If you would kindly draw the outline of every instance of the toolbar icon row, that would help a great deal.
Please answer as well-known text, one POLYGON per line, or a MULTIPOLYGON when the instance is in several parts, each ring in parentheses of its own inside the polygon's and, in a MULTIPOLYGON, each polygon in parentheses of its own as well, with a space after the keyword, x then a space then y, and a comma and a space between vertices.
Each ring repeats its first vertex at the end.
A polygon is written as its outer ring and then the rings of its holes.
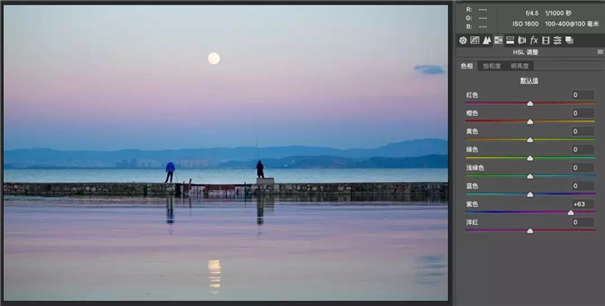
POLYGON ((526 34, 475 34, 473 35, 461 35, 457 37, 457 45, 461 47, 485 47, 489 48, 494 46, 515 47, 598 47, 602 48, 605 44, 605 35, 596 36, 590 33, 590 37, 582 34, 570 35, 526 34))
MULTIPOLYGON (((471 45, 491 45, 492 43, 492 38, 489 36, 485 36, 484 35, 483 40, 481 36, 470 36, 470 42, 471 45)), ((463 37, 460 37, 459 42, 461 45, 466 45, 469 41, 465 36, 461 36, 463 37)))
POLYGON ((543 45, 543 46, 552 44, 555 45, 560 45, 564 43, 568 45, 574 45, 574 38, 571 36, 564 36, 564 40, 562 36, 540 36, 536 35, 526 36, 520 36, 510 35, 506 36, 500 35, 494 35, 494 45, 500 45, 504 44, 509 45, 543 45))

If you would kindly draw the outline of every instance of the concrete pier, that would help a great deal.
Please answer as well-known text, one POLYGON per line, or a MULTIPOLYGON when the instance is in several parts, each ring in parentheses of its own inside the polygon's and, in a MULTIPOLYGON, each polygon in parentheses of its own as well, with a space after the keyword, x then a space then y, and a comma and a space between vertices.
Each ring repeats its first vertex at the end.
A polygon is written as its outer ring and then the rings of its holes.
POLYGON ((15 183, 5 182, 3 185, 3 195, 49 196, 164 196, 175 195, 177 184, 147 183, 15 183))
POLYGON ((153 197, 176 196, 174 197, 193 196, 246 196, 251 195, 258 196, 263 195, 286 196, 341 195, 370 194, 394 195, 403 194, 416 194, 445 196, 449 194, 449 184, 445 182, 417 182, 411 183, 407 182, 365 183, 314 183, 268 184, 264 182, 260 184, 197 184, 179 183, 173 184, 151 183, 18 183, 4 182, 3 189, 3 195, 42 196, 132 196, 153 197))
POLYGON ((257 178, 257 185, 274 185, 275 183, 274 178, 257 178))

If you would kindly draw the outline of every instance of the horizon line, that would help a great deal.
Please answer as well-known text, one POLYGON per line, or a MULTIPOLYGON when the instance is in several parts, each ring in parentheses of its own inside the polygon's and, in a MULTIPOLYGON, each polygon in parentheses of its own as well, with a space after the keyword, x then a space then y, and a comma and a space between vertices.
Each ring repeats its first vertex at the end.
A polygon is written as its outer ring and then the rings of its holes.
POLYGON ((46 150, 62 152, 72 151, 73 152, 91 152, 95 151, 100 152, 108 152, 131 151, 150 151, 154 152, 163 151, 197 150, 224 149, 266 149, 290 147, 318 148, 321 149, 348 150, 369 150, 379 148, 390 145, 407 142, 431 140, 448 141, 448 139, 436 138, 421 138, 417 139, 404 140, 397 142, 391 142, 381 146, 368 148, 361 148, 357 147, 347 148, 338 148, 322 146, 302 145, 290 145, 274 146, 258 147, 254 146, 224 147, 208 147, 190 148, 168 149, 137 149, 133 148, 125 149, 103 150, 71 150, 36 147, 32 148, 20 148, 7 150, 3 148, 3 152, 17 151, 22 150, 46 150))

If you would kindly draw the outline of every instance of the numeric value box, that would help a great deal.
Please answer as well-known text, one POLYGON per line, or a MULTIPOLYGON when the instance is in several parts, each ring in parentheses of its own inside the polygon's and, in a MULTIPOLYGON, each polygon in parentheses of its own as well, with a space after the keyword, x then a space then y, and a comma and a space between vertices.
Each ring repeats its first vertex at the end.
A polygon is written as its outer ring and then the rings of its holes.
POLYGON ((574 155, 594 155, 595 153, 595 146, 591 144, 592 145, 572 145, 571 148, 571 153, 574 155))
POLYGON ((594 100, 595 96, 595 91, 593 90, 573 90, 571 95, 573 100, 594 100))
POLYGON ((573 163, 572 166, 572 172, 575 173, 594 173, 595 171, 595 164, 593 163, 573 163))
POLYGON ((595 118, 595 109, 593 108, 576 108, 572 109, 572 118, 581 119, 591 119, 595 118))
POLYGON ((595 227, 595 220, 594 218, 580 217, 573 217, 571 223, 572 223, 572 227, 581 228, 590 228, 595 227))
POLYGON ((594 209, 595 207, 595 200, 593 199, 573 199, 572 202, 571 207, 572 205, 572 209, 594 209))
POLYGON ((576 181, 572 182, 572 189, 575 191, 594 191, 595 189, 595 182, 593 181, 576 181))
POLYGON ((575 137, 591 137, 595 135, 595 127, 591 126, 583 126, 581 127, 573 127, 572 130, 572 135, 575 137))

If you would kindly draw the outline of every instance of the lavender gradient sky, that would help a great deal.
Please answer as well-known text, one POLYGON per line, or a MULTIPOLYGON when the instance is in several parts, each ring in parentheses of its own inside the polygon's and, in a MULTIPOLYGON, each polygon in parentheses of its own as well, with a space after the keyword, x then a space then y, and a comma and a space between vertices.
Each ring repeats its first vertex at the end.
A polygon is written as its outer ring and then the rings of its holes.
POLYGON ((4 6, 4 149, 47 148, 66 150, 156 149, 255 146, 255 133, 260 146, 305 145, 344 148, 369 148, 409 139, 428 138, 447 138, 447 102, 448 24, 447 6, 4 6), (221 54, 221 64, 212 67, 206 58, 212 51, 221 54))

